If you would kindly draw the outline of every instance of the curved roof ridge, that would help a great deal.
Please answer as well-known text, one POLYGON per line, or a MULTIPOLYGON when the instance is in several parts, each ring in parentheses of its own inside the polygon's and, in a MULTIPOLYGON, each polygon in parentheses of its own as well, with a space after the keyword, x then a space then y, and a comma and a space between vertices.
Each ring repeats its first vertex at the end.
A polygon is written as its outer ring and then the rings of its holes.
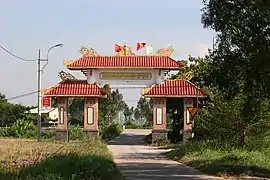
POLYGON ((179 69, 184 66, 171 57, 167 56, 91 56, 87 57, 82 57, 72 62, 66 63, 67 68, 73 70, 78 69, 76 70, 80 70, 90 68, 151 68, 166 69, 170 69, 179 70, 179 69))

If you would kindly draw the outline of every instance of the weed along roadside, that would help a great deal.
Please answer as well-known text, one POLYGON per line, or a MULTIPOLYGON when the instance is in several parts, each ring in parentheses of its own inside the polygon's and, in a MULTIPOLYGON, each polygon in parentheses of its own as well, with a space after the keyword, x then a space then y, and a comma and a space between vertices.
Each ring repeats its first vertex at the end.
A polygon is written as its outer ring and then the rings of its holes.
POLYGON ((210 143, 200 142, 192 144, 181 145, 169 152, 163 153, 167 158, 175 160, 197 169, 207 174, 212 175, 226 177, 234 177, 238 179, 244 178, 248 176, 254 178, 262 179, 266 178, 270 178, 270 159, 269 150, 264 150, 252 151, 244 149, 239 149, 233 148, 227 149, 220 147, 213 147, 210 143))
POLYGON ((10 139, 0 139, 0 179, 11 180, 24 180, 38 179, 43 180, 52 179, 56 180, 73 179, 98 179, 105 180, 109 179, 116 180, 121 180, 122 176, 120 172, 113 161, 113 158, 110 152, 108 151, 107 146, 98 140, 86 142, 71 142, 67 143, 43 142, 38 143, 30 140, 10 139))

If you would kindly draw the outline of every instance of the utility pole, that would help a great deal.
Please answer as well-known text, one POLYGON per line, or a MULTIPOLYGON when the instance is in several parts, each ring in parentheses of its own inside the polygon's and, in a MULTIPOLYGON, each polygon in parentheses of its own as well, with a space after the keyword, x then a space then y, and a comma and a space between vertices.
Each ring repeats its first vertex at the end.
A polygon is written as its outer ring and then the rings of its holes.
POLYGON ((39 49, 38 54, 38 71, 37 78, 38 98, 37 122, 37 126, 38 132, 37 141, 41 141, 41 112, 42 102, 41 88, 41 75, 44 69, 48 63, 49 57, 49 52, 54 48, 63 46, 63 44, 56 44, 48 49, 46 59, 41 59, 41 52, 39 49), (46 62, 42 69, 41 68, 41 61, 44 62, 46 62))
POLYGON ((42 72, 41 68, 40 64, 41 66, 41 53, 39 49, 38 54, 38 79, 37 77, 38 81, 37 83, 38 85, 37 84, 38 92, 38 107, 37 118, 38 134, 37 141, 40 141, 41 139, 41 90, 40 92, 41 84, 41 72, 42 72))

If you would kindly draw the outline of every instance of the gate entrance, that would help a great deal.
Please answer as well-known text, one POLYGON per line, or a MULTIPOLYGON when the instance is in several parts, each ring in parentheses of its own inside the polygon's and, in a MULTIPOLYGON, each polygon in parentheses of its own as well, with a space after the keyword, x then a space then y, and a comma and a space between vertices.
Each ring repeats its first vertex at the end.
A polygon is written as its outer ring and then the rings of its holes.
POLYGON ((54 86, 43 91, 44 96, 57 98, 59 114, 57 132, 57 138, 60 140, 66 140, 68 115, 67 110, 69 97, 83 97, 85 102, 84 105, 84 131, 87 138, 98 137, 98 98, 107 98, 109 85, 112 88, 123 87, 142 87, 142 96, 153 99, 153 122, 152 141, 167 138, 166 117, 166 98, 184 98, 184 132, 189 132, 192 128, 192 123, 189 119, 188 107, 192 107, 197 97, 202 97, 203 93, 193 84, 188 81, 182 80, 166 80, 164 76, 172 70, 180 70, 185 64, 181 61, 176 61, 170 57, 172 52, 172 47, 159 49, 155 55, 147 56, 138 56, 131 52, 131 48, 126 46, 122 46, 120 51, 114 56, 101 56, 91 48, 89 49, 83 47, 80 51, 82 55, 79 59, 72 61, 68 60, 63 62, 68 69, 80 71, 85 74, 86 78, 80 81, 70 74, 63 74, 61 82, 54 86))

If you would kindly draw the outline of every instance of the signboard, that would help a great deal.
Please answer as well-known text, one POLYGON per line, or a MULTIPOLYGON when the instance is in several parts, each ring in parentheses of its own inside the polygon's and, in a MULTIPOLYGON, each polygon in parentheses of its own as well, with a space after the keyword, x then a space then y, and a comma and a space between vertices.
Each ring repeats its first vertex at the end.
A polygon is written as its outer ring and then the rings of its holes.
POLYGON ((200 108, 194 107, 187 107, 188 110, 191 116, 192 121, 193 120, 199 109, 200 108))
POLYGON ((152 74, 150 73, 145 73, 129 72, 101 72, 99 75, 100 79, 109 80, 150 80, 152 78, 152 74))
POLYGON ((51 98, 49 97, 43 97, 42 100, 42 106, 45 107, 51 107, 51 98))
POLYGON ((156 119, 157 117, 157 125, 161 125, 162 123, 162 108, 158 108, 156 109, 157 115, 156 119))

